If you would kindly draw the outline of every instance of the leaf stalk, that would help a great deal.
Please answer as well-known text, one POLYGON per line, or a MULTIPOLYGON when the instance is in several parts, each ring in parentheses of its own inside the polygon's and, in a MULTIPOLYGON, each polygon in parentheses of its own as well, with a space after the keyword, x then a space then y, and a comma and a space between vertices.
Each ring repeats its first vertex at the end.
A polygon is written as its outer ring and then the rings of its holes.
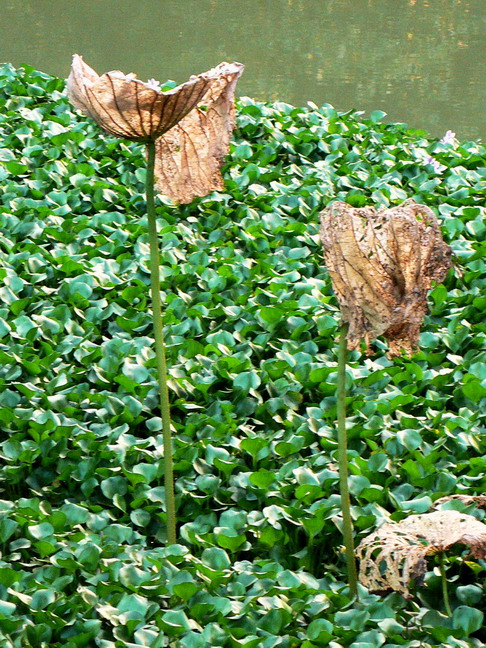
POLYGON ((452 610, 450 604, 448 589, 448 582, 445 569, 444 562, 444 554, 445 553, 441 552, 439 558, 439 569, 441 577, 442 591, 445 611, 448 616, 451 617, 453 616, 452 610))
POLYGON ((151 140, 147 142, 146 195, 150 252, 150 268, 153 321, 159 392, 162 423, 164 459, 164 478, 167 536, 167 544, 176 544, 176 520, 173 469, 173 458, 170 413, 169 398, 167 380, 167 368, 163 328, 162 312, 160 290, 160 261, 154 195, 155 141, 151 140))
POLYGON ((337 404, 338 455, 338 459, 343 529, 343 537, 347 567, 348 580, 351 596, 358 598, 357 582, 358 581, 355 554, 351 513, 348 473, 346 418, 346 371, 347 341, 346 336, 348 329, 348 323, 342 323, 340 327, 340 334, 338 352, 338 367, 336 388, 337 404))

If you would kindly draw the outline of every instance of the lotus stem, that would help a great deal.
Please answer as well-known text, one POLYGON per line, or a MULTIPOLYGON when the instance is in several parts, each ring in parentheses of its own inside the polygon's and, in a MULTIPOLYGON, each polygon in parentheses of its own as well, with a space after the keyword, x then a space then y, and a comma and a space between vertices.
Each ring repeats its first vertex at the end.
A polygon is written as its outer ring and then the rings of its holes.
POLYGON ((358 583, 353 534, 353 528, 351 516, 348 475, 346 419, 346 408, 345 404, 346 394, 346 369, 347 341, 346 336, 348 329, 348 323, 342 323, 340 329, 340 335, 338 351, 338 370, 336 387, 337 407, 338 451, 338 459, 343 529, 343 535, 350 593, 352 597, 358 597, 357 581, 358 583))
POLYGON ((444 555, 441 551, 439 558, 439 569, 441 577, 442 589, 443 598, 446 614, 451 618, 453 614, 450 604, 448 589, 448 582, 444 565, 444 555))
POLYGON ((147 144, 146 197, 150 250, 151 295, 152 299, 153 323, 161 413, 163 437, 164 463, 164 478, 167 536, 167 544, 176 544, 176 524, 173 467, 173 458, 169 400, 167 380, 167 368, 163 329, 160 289, 160 261, 154 195, 155 141, 151 140, 147 144))

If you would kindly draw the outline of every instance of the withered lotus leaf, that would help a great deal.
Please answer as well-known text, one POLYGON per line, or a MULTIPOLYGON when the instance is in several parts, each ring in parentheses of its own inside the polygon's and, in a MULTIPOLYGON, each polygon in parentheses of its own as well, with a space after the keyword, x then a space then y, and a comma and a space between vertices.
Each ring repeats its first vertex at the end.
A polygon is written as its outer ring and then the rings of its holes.
POLYGON ((153 140, 170 130, 200 102, 214 81, 214 70, 193 77, 185 83, 165 92, 161 91, 158 83, 152 80, 146 83, 140 80, 133 74, 126 75, 119 71, 112 71, 100 76, 76 54, 73 58, 70 74, 67 80, 67 89, 68 97, 73 106, 97 122, 106 132, 117 137, 135 141, 144 141, 153 140))
POLYGON ((375 532, 366 537, 358 546, 356 551, 360 564, 359 581, 371 591, 397 591, 407 598, 411 597, 409 586, 412 579, 418 584, 422 582, 427 570, 426 557, 445 550, 457 544, 469 545, 473 557, 480 559, 486 559, 486 525, 472 516, 451 510, 411 516, 398 523, 385 523, 375 532))
POLYGON ((358 348, 361 338, 365 341, 368 353, 373 339, 383 334, 389 344, 389 355, 411 354, 417 346, 422 320, 427 311, 427 293, 433 281, 443 281, 450 266, 450 247, 443 242, 438 222, 432 209, 408 199, 400 206, 376 211, 373 207, 354 208, 343 202, 335 202, 321 213, 321 236, 326 264, 341 308, 344 321, 349 323, 348 340, 350 349, 358 348))
POLYGON ((234 98, 236 83, 243 70, 243 65, 236 63, 222 63, 205 75, 211 81, 207 92, 197 107, 186 116, 172 129, 157 140, 156 147, 155 173, 157 190, 175 201, 182 203, 189 203, 197 196, 204 196, 214 190, 223 190, 224 184, 220 170, 223 158, 228 154, 230 139, 235 124, 235 111, 234 98))

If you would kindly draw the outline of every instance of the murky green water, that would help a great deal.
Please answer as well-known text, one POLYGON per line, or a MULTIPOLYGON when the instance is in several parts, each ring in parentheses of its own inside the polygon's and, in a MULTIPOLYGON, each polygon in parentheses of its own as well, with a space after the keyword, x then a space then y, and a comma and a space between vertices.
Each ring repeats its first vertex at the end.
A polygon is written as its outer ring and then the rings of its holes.
POLYGON ((390 120, 401 121, 439 136, 450 128, 463 138, 485 137, 486 0, 1 0, 0 60, 20 64, 25 62, 41 70, 61 76, 68 75, 71 53, 78 52, 100 73, 112 69, 137 72, 140 77, 171 78, 181 81, 224 60, 239 60, 247 66, 239 85, 239 93, 261 99, 280 100, 299 105, 312 101, 318 104, 331 103, 339 109, 384 110, 390 120))

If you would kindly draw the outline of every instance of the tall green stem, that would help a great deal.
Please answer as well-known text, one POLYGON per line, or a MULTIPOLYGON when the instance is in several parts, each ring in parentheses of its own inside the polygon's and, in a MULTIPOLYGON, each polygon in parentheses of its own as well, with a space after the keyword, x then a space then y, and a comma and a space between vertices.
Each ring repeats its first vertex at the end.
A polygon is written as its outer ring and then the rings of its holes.
POLYGON ((444 555, 442 551, 439 557, 439 568, 441 576, 442 591, 445 611, 448 616, 451 617, 453 616, 452 610, 450 604, 448 590, 448 583, 445 569, 444 564, 444 555))
POLYGON ((174 544, 176 540, 176 524, 172 448, 172 440, 170 426, 170 411, 167 381, 167 370, 162 318, 162 313, 160 291, 160 262, 154 196, 155 141, 148 141, 147 148, 146 194, 150 250, 151 291, 153 314, 153 324, 155 343, 163 436, 164 462, 164 477, 167 535, 167 544, 174 544))
POLYGON ((338 452, 338 458, 343 529, 343 534, 350 592, 352 596, 357 597, 357 574, 353 535, 353 528, 350 507, 350 499, 348 477, 346 420, 346 409, 345 405, 346 393, 346 366, 347 344, 346 335, 349 325, 345 323, 340 326, 340 336, 338 352, 338 371, 336 387, 337 403, 338 452))

